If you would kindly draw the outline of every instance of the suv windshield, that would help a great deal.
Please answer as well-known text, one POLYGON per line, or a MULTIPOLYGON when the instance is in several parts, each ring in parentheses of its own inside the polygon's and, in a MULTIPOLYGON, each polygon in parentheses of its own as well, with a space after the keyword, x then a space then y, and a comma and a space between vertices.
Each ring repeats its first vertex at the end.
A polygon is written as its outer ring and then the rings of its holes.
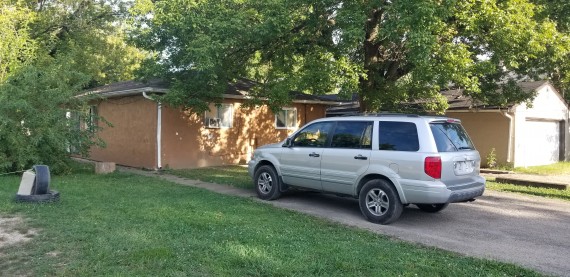
POLYGON ((474 147, 470 139, 465 131, 461 125, 457 123, 443 122, 431 122, 430 126, 439 152, 451 152, 465 150, 474 150, 474 147))

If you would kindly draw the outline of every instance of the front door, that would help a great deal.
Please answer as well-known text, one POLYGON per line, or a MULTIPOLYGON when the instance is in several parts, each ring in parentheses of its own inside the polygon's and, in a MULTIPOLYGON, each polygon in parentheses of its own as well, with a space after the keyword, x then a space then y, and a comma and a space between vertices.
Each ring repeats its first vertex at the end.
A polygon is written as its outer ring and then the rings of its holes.
POLYGON ((286 184, 318 190, 322 190, 321 179, 321 161, 324 147, 328 144, 329 134, 334 124, 333 122, 319 122, 307 126, 296 134, 292 139, 290 147, 283 149, 280 162, 283 180, 286 184))
POLYGON ((356 181, 360 175, 364 174, 368 168, 371 154, 373 121, 340 121, 337 124, 333 134, 330 146, 323 151, 323 159, 321 163, 321 180, 324 191, 348 194, 352 194, 356 181))

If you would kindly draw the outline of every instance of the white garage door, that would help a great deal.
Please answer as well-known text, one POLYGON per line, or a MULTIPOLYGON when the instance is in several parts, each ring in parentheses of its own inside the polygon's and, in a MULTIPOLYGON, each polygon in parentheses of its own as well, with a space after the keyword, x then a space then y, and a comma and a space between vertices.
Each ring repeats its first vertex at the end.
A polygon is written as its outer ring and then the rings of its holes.
POLYGON ((523 155, 525 158, 524 165, 528 166, 543 165, 555 163, 559 161, 559 149, 560 145, 559 140, 560 139, 559 132, 559 122, 528 120, 525 122, 524 135, 525 133, 523 155))

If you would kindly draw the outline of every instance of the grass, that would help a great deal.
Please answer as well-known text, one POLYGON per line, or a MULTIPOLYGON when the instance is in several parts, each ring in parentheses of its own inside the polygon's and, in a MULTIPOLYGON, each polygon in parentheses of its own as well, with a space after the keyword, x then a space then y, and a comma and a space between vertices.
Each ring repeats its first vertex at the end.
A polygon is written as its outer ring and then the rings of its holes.
POLYGON ((528 174, 549 175, 570 175, 570 162, 559 162, 554 164, 541 166, 522 167, 518 167, 514 169, 515 172, 520 173, 528 174))
POLYGON ((25 219, 29 227, 40 231, 31 242, 0 250, 0 275, 49 276, 249 276, 428 276, 540 276, 535 272, 514 265, 462 256, 449 252, 393 240, 382 236, 324 221, 294 212, 283 210, 252 200, 222 195, 195 188, 182 186, 153 178, 117 173, 108 175, 77 174, 66 176, 52 176, 52 188, 61 192, 61 202, 48 204, 32 204, 16 203, 12 200, 19 184, 19 176, 0 177, 0 216, 7 217, 19 216, 25 219))
MULTIPOLYGON (((253 188, 251 179, 247 172, 247 168, 240 166, 223 166, 219 167, 215 167, 191 169, 179 170, 169 170, 168 173, 182 177, 221 184, 250 189, 253 188)), ((494 178, 490 178, 487 183, 487 189, 499 191, 519 193, 565 200, 570 200, 570 190, 562 190, 546 188, 542 188, 500 183, 494 182, 494 178)), ((552 167, 561 167, 560 165, 552 167)))
POLYGON ((525 186, 509 184, 498 183, 493 181, 487 180, 487 188, 493 190, 499 191, 519 193, 532 195, 565 200, 570 201, 570 190, 562 190, 550 188, 545 188, 525 186))
POLYGON ((246 167, 234 165, 230 165, 228 166, 211 167, 191 169, 171 170, 167 170, 166 173, 172 174, 181 177, 215 183, 228 185, 235 187, 248 189, 253 187, 252 179, 250 178, 246 167))

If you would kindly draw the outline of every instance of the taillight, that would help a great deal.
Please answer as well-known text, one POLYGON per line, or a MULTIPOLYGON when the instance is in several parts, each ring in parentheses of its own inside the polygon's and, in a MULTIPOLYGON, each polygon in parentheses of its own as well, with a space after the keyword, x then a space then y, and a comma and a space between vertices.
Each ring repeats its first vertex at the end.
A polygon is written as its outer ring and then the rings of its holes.
POLYGON ((440 179, 441 177, 442 164, 441 159, 440 157, 426 157, 425 159, 424 166, 424 170, 427 175, 435 179, 440 179))

